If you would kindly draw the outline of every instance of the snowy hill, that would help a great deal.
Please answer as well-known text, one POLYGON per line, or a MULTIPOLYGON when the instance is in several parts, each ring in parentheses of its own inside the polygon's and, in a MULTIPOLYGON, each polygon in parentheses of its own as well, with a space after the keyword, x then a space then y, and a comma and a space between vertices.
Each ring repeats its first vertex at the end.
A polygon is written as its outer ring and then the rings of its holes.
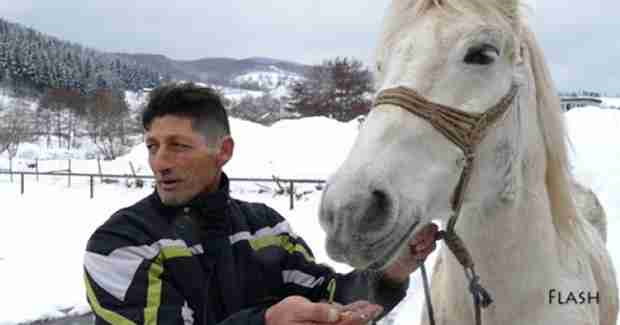
POLYGON ((290 85, 292 82, 300 80, 304 78, 300 74, 288 72, 280 69, 275 66, 269 66, 270 71, 256 71, 243 74, 238 76, 233 79, 233 83, 240 85, 255 85, 261 89, 272 90, 278 87, 290 85))
POLYGON ((293 62, 269 58, 254 57, 245 59, 221 58, 207 58, 185 61, 173 60, 162 55, 144 54, 122 54, 116 54, 132 60, 137 63, 171 77, 175 80, 189 80, 197 82, 203 82, 220 86, 231 86, 258 81, 260 86, 264 86, 263 90, 269 90, 278 86, 280 80, 284 81, 303 75, 306 66, 293 62))
MULTIPOLYGON (((32 177, 26 179, 26 190, 23 196, 19 194, 19 181, 11 183, 7 175, 0 175, 0 199, 3 215, 0 219, 0 304, 0 324, 4 325, 44 318, 63 317, 88 311, 82 281, 82 256, 86 241, 92 231, 118 209, 131 204, 151 192, 151 188, 136 189, 117 184, 101 184, 97 182, 94 199, 89 199, 87 179, 74 178, 72 187, 68 189, 66 177, 42 178, 38 182, 32 177)), ((325 179, 336 169, 345 157, 357 133, 357 122, 341 123, 323 118, 311 118, 277 123, 270 128, 240 120, 232 120, 232 131, 237 143, 235 155, 225 170, 233 177, 269 177, 274 174, 283 177, 325 179)), ((569 133, 574 146, 573 172, 579 180, 593 189, 600 199, 608 217, 609 248, 617 270, 620 270, 620 207, 617 197, 620 192, 620 147, 617 143, 620 127, 620 111, 587 107, 571 110, 567 115, 569 133)), ((343 273, 350 268, 335 263, 328 258, 324 249, 324 235, 317 222, 317 210, 321 192, 311 187, 312 193, 297 201, 295 211, 288 210, 288 197, 275 196, 273 192, 261 192, 255 183, 232 183, 233 196, 247 200, 267 203, 289 218, 294 228, 303 235, 313 249, 318 261, 328 263, 343 273)), ((418 324, 423 299, 420 279, 417 272, 413 277, 408 297, 394 312, 395 324, 403 325, 418 324)), ((140 174, 149 174, 144 145, 138 145, 127 155, 114 161, 103 163, 103 173, 129 174, 129 160, 134 163, 140 174)), ((79 172, 92 172, 97 170, 96 161, 74 161, 74 169, 79 172)), ((48 161, 41 168, 56 168, 64 166, 65 161, 48 161)), ((7 161, 0 158, 0 169, 6 166, 7 161)), ((435 257, 431 255, 427 265, 431 266, 435 257)), ((19 160, 16 167, 27 169, 19 160)))

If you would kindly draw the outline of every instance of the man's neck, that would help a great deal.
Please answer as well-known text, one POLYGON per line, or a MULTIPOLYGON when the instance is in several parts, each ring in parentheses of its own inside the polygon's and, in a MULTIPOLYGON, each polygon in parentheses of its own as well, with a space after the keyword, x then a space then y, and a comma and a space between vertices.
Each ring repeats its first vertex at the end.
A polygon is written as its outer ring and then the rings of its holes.
POLYGON ((207 186, 203 192, 203 193, 207 194, 215 192, 219 190, 221 182, 222 174, 222 172, 218 172, 215 176, 213 182, 207 186))

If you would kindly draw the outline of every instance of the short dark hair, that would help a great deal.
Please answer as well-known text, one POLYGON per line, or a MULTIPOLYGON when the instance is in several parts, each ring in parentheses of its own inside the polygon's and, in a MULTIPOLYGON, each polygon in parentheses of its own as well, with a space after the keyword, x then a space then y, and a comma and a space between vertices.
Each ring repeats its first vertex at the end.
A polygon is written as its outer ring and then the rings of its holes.
POLYGON ((228 117, 226 110, 223 105, 220 96, 214 89, 200 86, 190 82, 183 83, 173 83, 161 86, 153 90, 149 96, 148 102, 142 113, 142 120, 143 128, 148 131, 154 119, 168 115, 190 118, 192 121, 192 127, 197 131, 203 134, 207 141, 213 141, 230 134, 230 129, 228 117))

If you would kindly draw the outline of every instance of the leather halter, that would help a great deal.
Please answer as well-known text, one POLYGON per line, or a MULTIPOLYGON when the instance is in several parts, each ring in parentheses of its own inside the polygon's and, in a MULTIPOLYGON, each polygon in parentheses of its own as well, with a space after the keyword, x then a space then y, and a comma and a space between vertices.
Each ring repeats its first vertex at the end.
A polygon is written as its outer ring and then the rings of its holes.
MULTIPOLYGON (((412 89, 402 86, 381 91, 377 96, 374 107, 387 104, 399 107, 427 121, 437 130, 463 151, 465 164, 451 199, 453 214, 450 218, 445 231, 440 232, 438 239, 444 239, 447 245, 464 268, 466 276, 470 281, 469 289, 474 299, 475 315, 476 324, 481 324, 480 307, 487 308, 492 302, 490 295, 478 282, 479 278, 474 269, 474 263, 462 240, 456 233, 454 229, 460 213, 473 168, 474 158, 479 145, 486 135, 491 126, 503 116, 512 105, 519 89, 518 85, 513 84, 507 94, 496 104, 482 113, 471 113, 429 101, 412 89)), ((435 324, 424 265, 422 265, 422 271, 425 287, 427 303, 431 324, 435 324)))

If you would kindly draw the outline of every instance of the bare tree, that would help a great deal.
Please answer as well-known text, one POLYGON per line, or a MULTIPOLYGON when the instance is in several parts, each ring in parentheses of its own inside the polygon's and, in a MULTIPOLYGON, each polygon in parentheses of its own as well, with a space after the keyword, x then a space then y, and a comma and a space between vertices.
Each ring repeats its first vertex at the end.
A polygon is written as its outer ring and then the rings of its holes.
POLYGON ((18 148, 21 143, 34 140, 34 115, 33 113, 25 102, 21 100, 13 100, 9 102, 9 104, 0 108, 0 153, 8 151, 9 155, 11 158, 15 156, 18 148))
POLYGON ((274 97, 268 93, 266 93, 258 97, 248 95, 242 98, 239 102, 232 104, 229 112, 231 116, 258 123, 265 125, 270 125, 282 118, 291 114, 284 111, 284 105, 280 99, 274 97))
POLYGON ((62 88, 55 88, 53 89, 48 89, 45 94, 41 99, 39 103, 40 108, 37 112, 37 116, 39 121, 37 124, 41 125, 41 119, 46 122, 48 135, 48 146, 49 144, 49 134, 50 132, 57 137, 58 147, 65 145, 69 150, 73 145, 74 139, 78 129, 80 117, 84 115, 85 99, 77 90, 66 89, 62 88))
POLYGON ((289 89, 290 94, 288 110, 299 113, 303 116, 313 116, 318 115, 327 116, 342 121, 348 121, 369 111, 371 103, 370 94, 373 90, 371 74, 359 60, 346 58, 336 58, 332 60, 326 60, 320 65, 311 67, 305 75, 305 79, 293 83, 289 89))
POLYGON ((127 146, 131 145, 128 136, 134 128, 131 126, 132 122, 127 103, 120 95, 116 94, 109 90, 97 90, 91 100, 88 108, 87 119, 91 138, 98 148, 101 155, 106 159, 113 159, 125 153, 127 146))

